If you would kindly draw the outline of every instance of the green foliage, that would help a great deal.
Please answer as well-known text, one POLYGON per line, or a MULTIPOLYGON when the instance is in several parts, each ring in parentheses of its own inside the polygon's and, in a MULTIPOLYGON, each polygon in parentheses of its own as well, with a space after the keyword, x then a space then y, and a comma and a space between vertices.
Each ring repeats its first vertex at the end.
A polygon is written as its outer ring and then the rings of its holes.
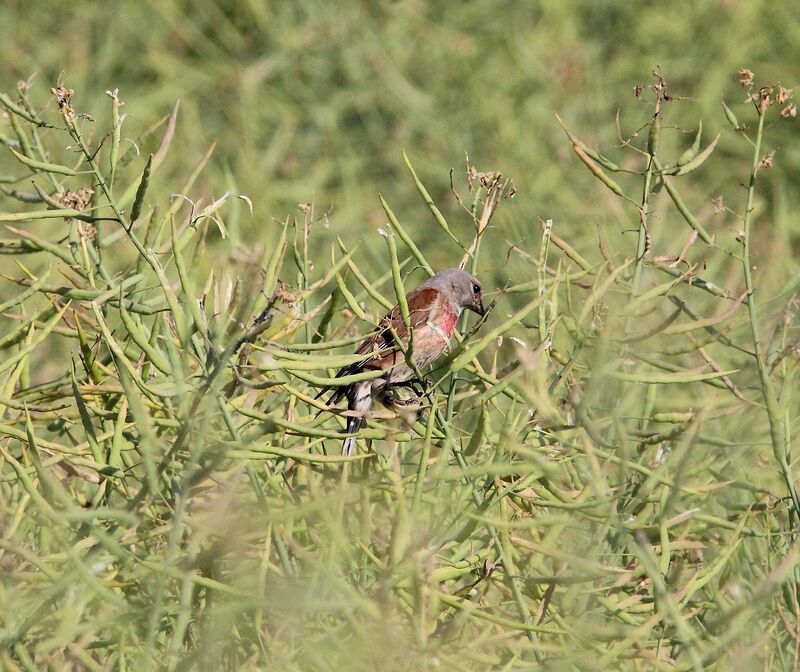
MULTIPOLYGON (((481 2, 450 15, 445 4, 364 7, 200 2, 205 13, 184 13, 179 3, 129 4, 131 27, 154 17, 151 59, 135 67, 114 40, 131 28, 108 21, 109 35, 97 34, 97 78, 124 77, 134 93, 78 103, 89 84, 68 73, 49 99, 39 82, 0 96, 2 265, 0 349, 0 557, 3 563, 0 662, 7 669, 587 669, 793 669, 798 638, 798 511, 792 448, 797 419, 797 263, 792 259, 790 214, 798 196, 785 188, 793 92, 740 72, 741 89, 730 77, 731 46, 698 75, 696 62, 676 66, 678 83, 667 83, 659 72, 622 106, 616 130, 609 95, 593 108, 569 104, 541 71, 516 71, 502 60, 530 64, 545 52, 534 36, 573 34, 568 44, 546 43, 581 72, 568 91, 591 91, 585 53, 639 78, 642 69, 614 60, 612 42, 590 42, 580 19, 612 34, 637 21, 631 48, 670 34, 675 49, 687 39, 645 8, 509 4, 506 23, 494 21, 481 2), (375 408, 351 458, 339 455, 345 421, 315 393, 327 384, 383 313, 435 269, 460 262, 480 276, 493 303, 486 321, 464 320, 452 350, 433 370, 420 409, 375 408), (434 157, 473 146, 476 163, 451 182, 434 157), (367 216, 382 228, 359 244, 341 222, 367 216), (247 62, 234 85, 243 105, 221 95, 233 61, 247 62), (266 213, 301 201, 297 214, 275 223, 266 213), (406 160, 371 151, 400 143, 411 150, 406 160), (449 116, 437 98, 462 96, 449 116), (265 36, 275 44, 260 58, 254 45, 265 36), (696 102, 680 99, 691 74, 696 102), (204 143, 218 134, 221 152, 215 157, 204 143), (534 84, 544 100, 529 108, 534 84)), ((112 10, 75 3, 77 34, 112 10)), ((722 17, 735 27, 751 17, 749 4, 722 17)), ((696 3, 687 19, 703 20, 712 4, 696 3)), ((715 32, 694 54, 720 46, 715 32)), ((11 45, 9 62, 27 65, 11 45)))

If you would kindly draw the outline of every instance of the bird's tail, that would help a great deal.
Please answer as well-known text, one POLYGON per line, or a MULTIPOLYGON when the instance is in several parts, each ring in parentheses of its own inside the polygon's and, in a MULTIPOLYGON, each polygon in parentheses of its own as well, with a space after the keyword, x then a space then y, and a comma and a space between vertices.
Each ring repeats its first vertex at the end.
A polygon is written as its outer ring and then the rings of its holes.
POLYGON ((356 441, 356 434, 363 424, 364 420, 363 414, 369 410, 372 402, 372 381, 367 380, 362 382, 351 384, 346 391, 346 395, 348 402, 348 410, 359 413, 359 415, 348 416, 347 420, 346 429, 347 433, 353 435, 346 438, 343 443, 342 454, 348 456, 355 453, 356 441))
MULTIPOLYGON (((354 385, 343 387, 335 387, 333 392, 326 403, 328 406, 337 404, 342 398, 347 397, 349 403, 351 396, 351 389, 354 385)), ((354 364, 350 364, 340 369, 335 377, 337 378, 358 373, 363 370, 363 364, 369 360, 364 360, 354 364)), ((316 401, 332 389, 329 387, 324 387, 314 396, 316 401)), ((319 416, 325 409, 320 409, 315 415, 315 417, 319 416)))

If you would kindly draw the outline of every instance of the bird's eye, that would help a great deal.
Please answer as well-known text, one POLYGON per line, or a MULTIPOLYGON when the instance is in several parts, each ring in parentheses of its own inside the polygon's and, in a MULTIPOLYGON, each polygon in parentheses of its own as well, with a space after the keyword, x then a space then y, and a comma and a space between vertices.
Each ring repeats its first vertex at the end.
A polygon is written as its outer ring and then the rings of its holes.
POLYGON ((479 294, 481 291, 481 286, 477 284, 474 284, 473 286, 473 290, 475 294, 479 294))

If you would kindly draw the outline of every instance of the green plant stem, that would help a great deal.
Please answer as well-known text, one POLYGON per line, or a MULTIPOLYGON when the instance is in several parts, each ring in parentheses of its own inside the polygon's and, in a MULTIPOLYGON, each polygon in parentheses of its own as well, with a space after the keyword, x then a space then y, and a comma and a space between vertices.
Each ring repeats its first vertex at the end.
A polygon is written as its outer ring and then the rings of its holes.
POLYGON ((648 232, 647 231, 647 219, 648 215, 647 210, 649 202, 649 195, 651 187, 653 168, 653 157, 650 157, 645 175, 643 191, 642 202, 639 213, 640 221, 637 244, 636 259, 635 261, 631 295, 633 299, 639 294, 644 256, 646 252, 648 232))
POLYGON ((746 289, 750 293, 748 307, 755 359, 770 427, 770 437, 775 457, 779 465, 791 498, 795 514, 800 516, 800 501, 794 483, 788 457, 788 447, 776 391, 765 359, 760 334, 757 300, 755 295, 750 258, 750 250, 752 215, 756 180, 759 168, 762 138, 763 138, 765 114, 760 112, 753 150, 752 168, 748 187, 746 207, 743 224, 744 234, 742 238, 743 250, 742 258, 746 289))
MULTIPOLYGON (((74 122, 65 115, 65 119, 68 131, 78 145, 84 155, 85 159, 103 192, 109 205, 112 209, 116 218, 126 232, 139 253, 144 259, 149 260, 147 252, 133 231, 132 223, 127 223, 125 218, 114 200, 105 178, 101 172, 93 155, 89 150, 85 143, 81 134, 74 122)), ((111 286, 115 286, 110 278, 104 278, 111 286)))

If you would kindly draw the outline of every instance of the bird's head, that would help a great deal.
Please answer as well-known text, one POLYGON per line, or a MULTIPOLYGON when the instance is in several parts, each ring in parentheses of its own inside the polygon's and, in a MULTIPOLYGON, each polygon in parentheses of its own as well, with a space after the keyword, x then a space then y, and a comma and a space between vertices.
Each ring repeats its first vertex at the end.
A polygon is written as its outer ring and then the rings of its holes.
POLYGON ((452 302, 461 309, 471 310, 481 316, 485 315, 485 309, 483 305, 483 289, 481 283, 473 276, 464 270, 456 268, 452 268, 440 272, 433 276, 426 284, 437 289, 450 298, 452 302))

